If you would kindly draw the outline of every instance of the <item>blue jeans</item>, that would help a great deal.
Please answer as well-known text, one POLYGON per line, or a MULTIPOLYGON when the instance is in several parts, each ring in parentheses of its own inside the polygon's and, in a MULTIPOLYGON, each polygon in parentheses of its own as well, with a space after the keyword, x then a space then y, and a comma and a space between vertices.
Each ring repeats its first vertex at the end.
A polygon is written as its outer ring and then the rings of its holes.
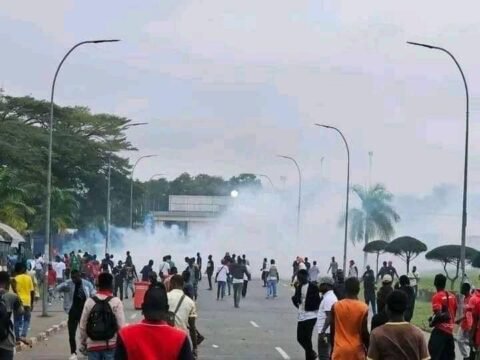
POLYGON ((218 281, 217 284, 217 300, 221 297, 223 299, 225 295, 225 288, 226 282, 224 281, 218 281))
POLYGON ((28 330, 30 326, 31 314, 31 309, 29 306, 25 306, 24 309, 24 313, 20 315, 16 315, 14 318, 15 337, 18 339, 22 337, 27 337, 28 330))
POLYGON ((88 360, 114 360, 115 352, 114 348, 110 350, 96 351, 89 351, 88 354, 88 360))
POLYGON ((274 280, 268 280, 267 283, 267 297, 277 297, 277 281, 276 279, 274 280))

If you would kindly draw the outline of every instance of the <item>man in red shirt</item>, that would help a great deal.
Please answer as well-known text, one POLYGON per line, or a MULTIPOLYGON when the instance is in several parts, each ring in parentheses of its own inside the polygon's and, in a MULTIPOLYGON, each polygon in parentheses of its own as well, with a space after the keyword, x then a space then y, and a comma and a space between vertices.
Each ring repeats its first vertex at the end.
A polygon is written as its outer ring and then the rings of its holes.
POLYGON ((431 319, 431 325, 433 328, 429 341, 428 348, 432 360, 446 360, 455 359, 455 346, 453 334, 455 316, 457 309, 457 303, 455 295, 445 290, 446 282, 446 277, 442 274, 436 274, 434 281, 434 285, 437 290, 436 294, 432 298, 432 305, 433 315, 431 319))
POLYGON ((56 285, 56 272, 53 268, 52 264, 49 264, 48 267, 47 279, 48 281, 48 302, 50 306, 54 297, 53 293, 56 285))
POLYGON ((463 283, 461 289, 461 293, 464 297, 464 301, 463 312, 462 317, 456 320, 456 324, 460 326, 460 330, 458 334, 458 343, 459 349, 461 354, 464 359, 470 359, 470 334, 473 322, 471 308, 469 307, 470 301, 472 297, 471 292, 471 285, 468 283, 463 283))
POLYGON ((480 345, 480 333, 479 328, 480 324, 479 319, 480 321, 480 289, 476 289, 473 293, 469 301, 468 307, 471 311, 472 317, 472 324, 470 337, 472 340, 472 352, 478 352, 480 345))

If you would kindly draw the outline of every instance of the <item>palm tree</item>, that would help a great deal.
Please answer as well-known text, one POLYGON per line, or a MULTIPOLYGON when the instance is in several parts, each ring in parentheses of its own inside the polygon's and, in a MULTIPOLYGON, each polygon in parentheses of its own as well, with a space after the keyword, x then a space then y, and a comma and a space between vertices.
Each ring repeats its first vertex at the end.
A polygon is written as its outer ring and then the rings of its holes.
MULTIPOLYGON (((353 186, 353 192, 357 195, 361 202, 361 208, 352 208, 349 213, 350 219, 350 238, 353 243, 364 242, 364 245, 367 245, 370 239, 381 238, 388 241, 395 233, 394 224, 400 221, 400 217, 392 206, 393 195, 387 191, 384 185, 380 184, 376 184, 368 188, 359 185, 353 186)), ((364 267, 366 266, 367 260, 367 253, 364 253, 364 267)))
POLYGON ((0 222, 3 222, 19 231, 25 230, 28 226, 25 216, 34 214, 34 209, 26 204, 25 200, 27 197, 26 191, 22 188, 16 185, 12 174, 7 167, 0 167, 0 222))

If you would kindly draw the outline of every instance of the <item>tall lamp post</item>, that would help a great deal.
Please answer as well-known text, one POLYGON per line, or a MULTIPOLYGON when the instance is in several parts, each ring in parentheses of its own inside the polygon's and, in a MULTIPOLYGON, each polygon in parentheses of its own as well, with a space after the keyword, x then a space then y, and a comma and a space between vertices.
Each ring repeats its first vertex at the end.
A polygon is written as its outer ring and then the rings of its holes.
POLYGON ((459 63, 452 53, 447 50, 447 49, 422 43, 412 42, 407 42, 408 44, 441 51, 448 55, 453 60, 459 71, 463 81, 466 99, 465 106, 466 104, 466 119, 465 142, 464 170, 463 193, 462 219, 461 240, 461 247, 460 258, 462 276, 462 280, 460 283, 462 284, 465 278, 465 257, 466 237, 467 215, 467 206, 468 172, 468 162, 469 140, 469 91, 465 75, 459 63))
POLYGON ((47 305, 48 278, 47 277, 47 264, 51 262, 52 258, 52 240, 50 236, 51 206, 51 197, 52 191, 51 187, 52 171, 53 136, 54 110, 54 96, 56 80, 60 70, 67 57, 77 48, 86 44, 95 44, 121 41, 116 39, 112 39, 110 40, 92 40, 79 42, 72 47, 64 56, 57 67, 53 80, 51 88, 50 114, 49 125, 49 139, 48 156, 47 179, 46 219, 45 226, 45 244, 44 251, 47 258, 44 267, 44 276, 42 290, 42 316, 48 316, 47 305))
POLYGON ((350 183, 350 152, 348 142, 343 134, 338 128, 331 126, 319 124, 314 124, 317 126, 329 129, 335 130, 342 138, 346 148, 347 156, 347 169, 346 200, 345 215, 344 238, 344 243, 343 266, 343 270, 346 271, 347 257, 348 233, 348 227, 349 205, 350 183))
POLYGON ((278 157, 290 160, 294 163, 297 169, 299 178, 298 196, 297 215, 297 242, 299 242, 300 238, 300 222, 301 204, 302 184, 302 175, 301 170, 297 162, 293 157, 282 155, 277 155, 278 157))
MULTIPOLYGON (((108 164, 107 187, 107 208, 106 229, 107 231, 105 243, 105 253, 109 253, 109 249, 111 234, 111 152, 109 153, 108 164)), ((146 122, 141 122, 137 123, 133 123, 127 124, 123 127, 123 130, 126 130, 132 127, 145 125, 149 124, 146 122)))
POLYGON ((253 174, 259 177, 262 177, 267 179, 271 186, 273 190, 277 190, 276 189, 271 179, 268 175, 264 174, 253 174))
POLYGON ((152 154, 150 155, 146 155, 139 158, 138 158, 133 167, 131 173, 131 182, 130 201, 130 227, 133 228, 133 186, 134 180, 133 175, 134 177, 134 171, 139 162, 143 159, 148 158, 155 157, 159 155, 152 154))
MULTIPOLYGON (((167 174, 162 173, 159 173, 152 175, 149 180, 149 184, 155 177, 165 176, 167 174)), ((151 206, 150 209, 151 209, 155 206, 151 206)), ((153 205, 155 205, 154 203, 153 205)))

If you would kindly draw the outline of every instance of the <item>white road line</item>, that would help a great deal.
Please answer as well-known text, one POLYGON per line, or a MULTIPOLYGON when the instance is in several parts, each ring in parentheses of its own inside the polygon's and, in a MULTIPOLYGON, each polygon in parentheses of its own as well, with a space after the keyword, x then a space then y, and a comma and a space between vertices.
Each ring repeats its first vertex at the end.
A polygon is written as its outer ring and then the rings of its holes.
POLYGON ((259 326, 256 322, 252 321, 250 321, 250 323, 253 327, 258 328, 259 328, 259 326))
POLYGON ((138 314, 137 313, 133 313, 130 317, 131 320, 132 318, 132 320, 136 318, 138 314))
POLYGON ((280 355, 281 355, 283 359, 287 360, 291 359, 289 355, 280 347, 275 347, 275 348, 280 355))
POLYGON ((215 348, 219 348, 219 346, 214 344, 212 344, 212 347, 215 348))
POLYGON ((285 284, 281 284, 285 287, 289 286, 288 285, 284 283, 285 284))

